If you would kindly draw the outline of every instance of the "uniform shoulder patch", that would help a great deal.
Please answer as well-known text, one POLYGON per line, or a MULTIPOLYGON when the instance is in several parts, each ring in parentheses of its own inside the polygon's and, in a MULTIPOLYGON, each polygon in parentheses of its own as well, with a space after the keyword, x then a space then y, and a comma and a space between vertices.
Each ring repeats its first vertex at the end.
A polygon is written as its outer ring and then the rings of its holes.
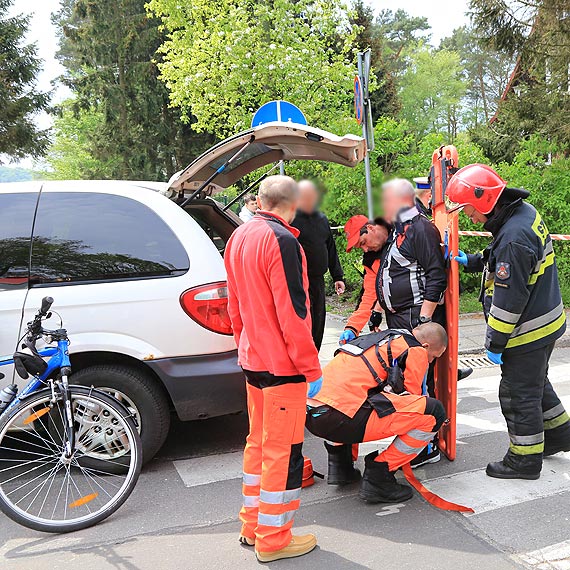
POLYGON ((504 262, 499 261, 496 266, 496 269, 495 273, 496 277, 502 280, 507 280, 510 276, 510 263, 504 262))

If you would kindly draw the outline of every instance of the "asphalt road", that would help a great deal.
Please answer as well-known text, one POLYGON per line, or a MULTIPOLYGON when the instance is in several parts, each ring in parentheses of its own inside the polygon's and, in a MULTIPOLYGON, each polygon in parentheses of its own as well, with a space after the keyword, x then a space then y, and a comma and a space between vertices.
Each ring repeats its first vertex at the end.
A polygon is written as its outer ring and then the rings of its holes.
MULTIPOLYGON (((317 550, 304 558, 267 564, 268 568, 347 570, 375 569, 454 570, 460 568, 570 570, 570 452, 546 460, 540 481, 496 481, 483 475, 487 461, 499 459, 506 449, 508 439, 497 402, 498 368, 492 367, 477 370, 472 377, 460 384, 458 428, 459 451, 456 462, 443 461, 416 471, 427 487, 448 498, 474 507, 474 516, 439 511, 416 496, 403 506, 371 506, 358 501, 356 486, 338 489, 319 481, 311 488, 305 489, 295 528, 300 532, 316 532, 320 544, 317 550)), ((147 466, 132 497, 115 515, 95 528, 64 536, 50 536, 24 529, 0 515, 0 569, 34 570, 38 569, 121 570, 236 570, 258 567, 252 550, 238 545, 239 524, 236 515, 241 504, 240 453, 246 432, 245 416, 235 416, 192 423, 175 423, 167 443, 158 457, 147 466)), ((556 349, 552 361, 551 376, 556 388, 570 409, 570 349, 556 349)), ((304 452, 312 458, 317 470, 325 471, 326 457, 322 442, 308 435, 304 452)), ((375 447, 367 443, 361 450, 363 456, 375 447)))

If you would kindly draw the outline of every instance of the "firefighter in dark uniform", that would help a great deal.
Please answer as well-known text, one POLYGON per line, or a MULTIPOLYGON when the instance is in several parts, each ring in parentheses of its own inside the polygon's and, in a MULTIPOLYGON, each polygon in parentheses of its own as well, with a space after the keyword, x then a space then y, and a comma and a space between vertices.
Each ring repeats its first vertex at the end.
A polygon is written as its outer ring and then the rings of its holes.
POLYGON ((501 366, 502 375, 499 391, 501 408, 507 423, 510 440, 509 449, 501 462, 488 463, 487 476, 506 479, 539 479, 543 457, 570 450, 570 419, 548 379, 548 364, 556 341, 567 329, 552 241, 545 223, 535 208, 523 200, 529 195, 525 190, 509 188, 494 170, 485 165, 473 164, 460 169, 451 179, 447 191, 448 198, 457 204, 473 222, 480 223, 493 234, 493 242, 481 253, 470 256, 460 251, 455 259, 469 271, 483 271, 482 300, 487 323, 485 345, 489 360, 501 366))

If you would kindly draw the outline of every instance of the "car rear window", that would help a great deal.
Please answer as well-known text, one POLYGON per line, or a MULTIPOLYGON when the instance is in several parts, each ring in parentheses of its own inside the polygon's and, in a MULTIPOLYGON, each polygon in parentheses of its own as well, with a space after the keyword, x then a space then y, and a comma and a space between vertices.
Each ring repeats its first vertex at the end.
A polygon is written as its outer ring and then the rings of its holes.
POLYGON ((82 282, 175 276, 185 273, 189 267, 189 261, 186 251, 170 227, 152 210, 140 202, 125 197, 99 193, 43 193, 40 199, 32 243, 30 284, 82 282))
POLYGON ((33 221, 38 195, 35 191, 25 193, 0 193, 0 290, 4 290, 20 288, 26 288, 28 284, 30 248, 33 221))

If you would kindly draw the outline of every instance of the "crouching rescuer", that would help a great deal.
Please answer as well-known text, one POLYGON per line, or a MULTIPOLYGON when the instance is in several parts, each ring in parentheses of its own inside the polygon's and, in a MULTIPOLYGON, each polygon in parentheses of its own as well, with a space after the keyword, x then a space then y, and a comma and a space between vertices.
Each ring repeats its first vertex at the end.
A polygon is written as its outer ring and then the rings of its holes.
POLYGON ((306 426, 311 433, 328 440, 325 444, 328 454, 328 484, 347 484, 358 480, 361 473, 354 467, 352 449, 354 444, 396 436, 390 446, 382 452, 375 451, 365 457, 365 466, 359 497, 368 502, 399 502, 412 498, 412 488, 397 483, 394 473, 417 456, 433 438, 446 419, 444 408, 439 400, 421 395, 423 382, 430 362, 443 354, 447 345, 447 336, 443 326, 430 322, 418 326, 410 333, 403 330, 388 330, 358 337, 339 348, 333 360, 323 369, 323 382, 320 391, 308 401, 306 426))

